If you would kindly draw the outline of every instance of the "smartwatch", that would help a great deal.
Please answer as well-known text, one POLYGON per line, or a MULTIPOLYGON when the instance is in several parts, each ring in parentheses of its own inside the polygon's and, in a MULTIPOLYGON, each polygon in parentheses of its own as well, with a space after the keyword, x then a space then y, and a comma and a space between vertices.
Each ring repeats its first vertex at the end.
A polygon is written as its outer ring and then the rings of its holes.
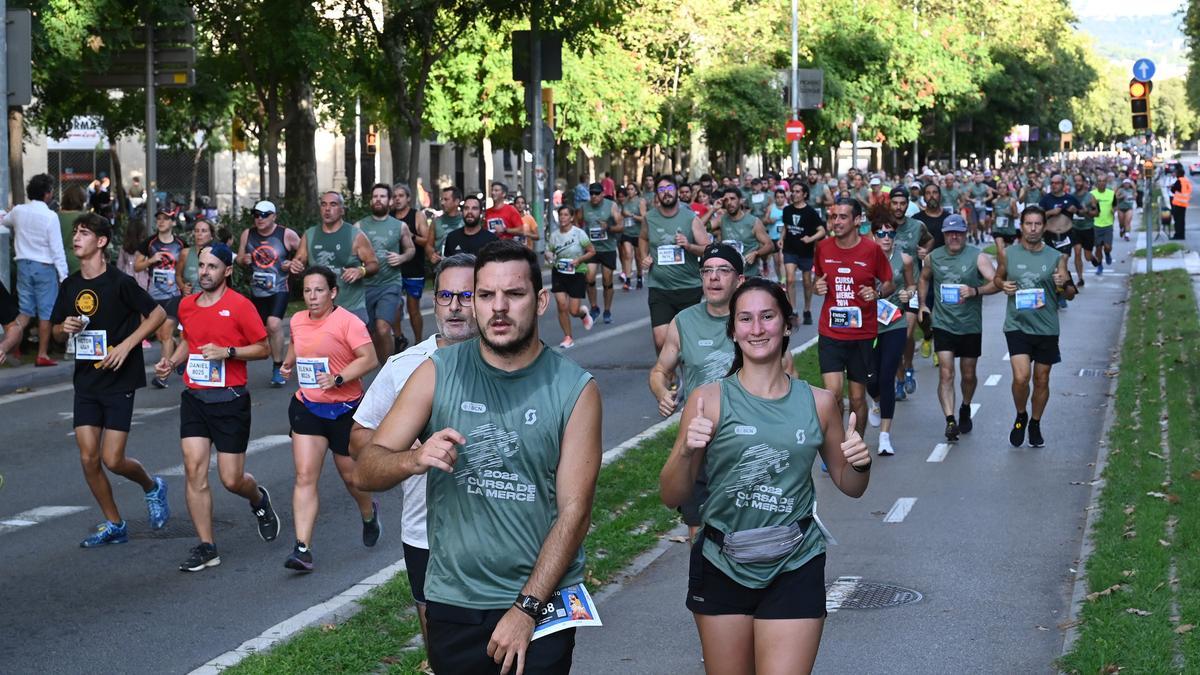
POLYGON ((231 346, 228 350, 227 354, 228 358, 235 358, 236 356, 236 348, 231 346))
POLYGON ((339 387, 343 385, 345 381, 342 375, 339 374, 334 377, 334 386, 339 387))
POLYGON ((536 622, 540 620, 544 604, 536 598, 528 595, 519 594, 512 605, 529 616, 536 622))

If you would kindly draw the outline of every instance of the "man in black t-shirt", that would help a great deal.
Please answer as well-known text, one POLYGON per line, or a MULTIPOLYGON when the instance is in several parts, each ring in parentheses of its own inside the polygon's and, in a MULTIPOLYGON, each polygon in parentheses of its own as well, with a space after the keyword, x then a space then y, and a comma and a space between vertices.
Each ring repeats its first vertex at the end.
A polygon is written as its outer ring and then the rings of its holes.
MULTIPOLYGON (((808 325, 812 324, 811 308, 813 291, 813 281, 812 272, 815 243, 826 235, 825 225, 818 212, 808 204, 809 186, 801 181, 796 181, 791 184, 791 203, 784 207, 782 215, 783 227, 780 244, 782 248, 786 272, 786 290, 793 307, 797 306, 795 295, 795 278, 797 269, 801 270, 804 292, 803 324, 808 325)), ((797 318, 793 316, 789 319, 794 327, 797 318)))
POLYGON ((71 339, 75 341, 74 404, 74 427, 85 479, 106 519, 95 532, 80 543, 81 547, 88 548, 127 542, 127 525, 120 515, 104 468, 139 484, 145 492, 151 528, 162 528, 169 517, 166 485, 161 477, 151 477, 139 462, 124 455, 132 415, 135 390, 146 386, 145 369, 141 344, 163 323, 167 314, 132 277, 107 264, 107 247, 112 236, 110 221, 96 214, 85 214, 74 220, 73 249, 80 261, 80 269, 62 281, 51 318, 55 340, 71 339))
POLYGON ((483 227, 482 214, 482 203, 477 195, 469 195, 463 199, 462 207, 463 227, 454 230, 447 235, 442 253, 445 258, 458 253, 469 253, 474 255, 488 243, 498 240, 498 235, 483 227))
POLYGON ((13 349, 19 344, 23 330, 23 324, 18 320, 20 315, 18 303, 15 298, 1 282, 0 285, 0 365, 5 362, 8 352, 13 349))

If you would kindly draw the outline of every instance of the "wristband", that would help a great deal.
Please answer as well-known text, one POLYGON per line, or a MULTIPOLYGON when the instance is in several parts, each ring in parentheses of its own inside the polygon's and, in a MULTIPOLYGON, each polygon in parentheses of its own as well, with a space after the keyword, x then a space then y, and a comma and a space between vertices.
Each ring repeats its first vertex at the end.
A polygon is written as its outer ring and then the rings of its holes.
POLYGON ((873 462, 869 462, 861 467, 851 464, 851 468, 858 473, 866 473, 870 471, 873 462))

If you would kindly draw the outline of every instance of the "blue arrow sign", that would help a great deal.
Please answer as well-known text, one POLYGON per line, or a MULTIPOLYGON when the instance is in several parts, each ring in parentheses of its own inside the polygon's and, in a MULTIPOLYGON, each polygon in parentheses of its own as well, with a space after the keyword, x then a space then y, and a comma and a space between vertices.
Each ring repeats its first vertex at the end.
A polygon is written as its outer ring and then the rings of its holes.
POLYGON ((1140 58, 1134 64, 1132 70, 1134 78, 1140 81, 1145 82, 1150 81, 1153 77, 1156 71, 1155 63, 1147 58, 1140 58))

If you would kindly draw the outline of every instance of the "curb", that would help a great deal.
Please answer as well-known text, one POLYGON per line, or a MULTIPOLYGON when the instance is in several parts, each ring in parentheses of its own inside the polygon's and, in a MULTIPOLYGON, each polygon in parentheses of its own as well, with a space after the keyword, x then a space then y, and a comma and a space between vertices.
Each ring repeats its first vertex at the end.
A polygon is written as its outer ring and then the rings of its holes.
MULTIPOLYGON (((32 365, 24 365, 17 367, 0 367, 0 395, 16 393, 18 389, 35 389, 52 385, 72 382, 73 378, 75 360, 59 359, 59 366, 38 368, 32 365)), ((151 347, 143 350, 143 358, 150 371, 159 358, 160 346, 156 343, 151 347)))

